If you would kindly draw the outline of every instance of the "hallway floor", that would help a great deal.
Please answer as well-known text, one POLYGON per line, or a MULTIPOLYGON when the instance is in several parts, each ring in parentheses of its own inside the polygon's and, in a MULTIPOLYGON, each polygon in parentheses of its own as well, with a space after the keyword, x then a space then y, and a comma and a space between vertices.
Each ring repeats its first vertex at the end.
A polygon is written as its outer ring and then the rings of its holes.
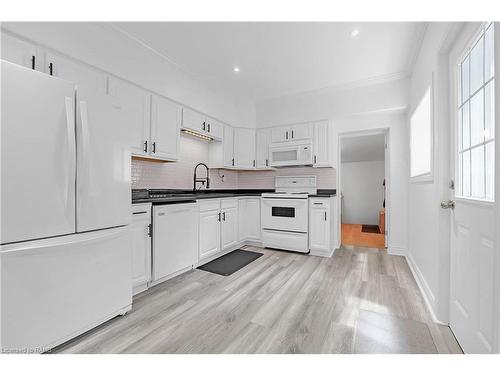
POLYGON ((355 246, 360 247, 381 248, 385 248, 385 238, 384 234, 370 233, 362 232, 362 224, 342 224, 342 237, 341 241, 342 245, 355 246))

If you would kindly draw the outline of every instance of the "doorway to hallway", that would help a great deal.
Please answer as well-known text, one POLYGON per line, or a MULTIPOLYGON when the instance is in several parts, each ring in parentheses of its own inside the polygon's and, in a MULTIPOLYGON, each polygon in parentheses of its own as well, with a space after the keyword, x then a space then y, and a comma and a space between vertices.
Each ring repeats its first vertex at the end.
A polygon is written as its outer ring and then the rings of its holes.
POLYGON ((386 133, 376 133, 374 134, 356 134, 342 137, 340 141, 341 153, 341 231, 342 235, 341 239, 342 245, 361 247, 386 248, 386 164, 386 133))

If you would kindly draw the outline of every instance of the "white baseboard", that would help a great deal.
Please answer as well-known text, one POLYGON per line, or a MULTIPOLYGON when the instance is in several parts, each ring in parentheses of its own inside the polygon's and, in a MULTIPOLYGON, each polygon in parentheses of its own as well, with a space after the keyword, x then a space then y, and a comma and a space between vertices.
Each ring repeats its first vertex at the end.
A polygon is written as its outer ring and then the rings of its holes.
POLYGON ((431 315, 433 322, 439 324, 446 325, 448 324, 437 319, 434 309, 435 297, 430 288, 423 275, 415 262, 410 254, 407 254, 405 257, 412 273, 420 290, 423 297, 425 303, 431 315))
POLYGON ((406 256, 407 252, 405 248, 401 247, 393 246, 388 246, 387 251, 387 252, 389 255, 406 256))

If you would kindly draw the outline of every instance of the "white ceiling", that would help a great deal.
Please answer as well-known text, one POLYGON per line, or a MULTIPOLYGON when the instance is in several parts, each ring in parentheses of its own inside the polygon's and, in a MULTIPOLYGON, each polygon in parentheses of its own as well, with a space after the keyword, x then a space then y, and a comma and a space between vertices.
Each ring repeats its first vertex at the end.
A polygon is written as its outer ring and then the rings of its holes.
POLYGON ((358 84, 364 81, 406 75, 411 67, 424 26, 418 23, 357 23, 313 22, 289 23, 243 22, 239 23, 203 22, 127 22, 112 24, 118 29, 211 87, 218 87, 258 101, 263 99, 340 85, 358 84), (359 34, 353 39, 351 31, 358 28, 359 34), (234 65, 242 69, 238 75, 233 72, 234 65))
POLYGON ((342 162, 378 161, 383 161, 385 156, 385 135, 381 134, 377 134, 375 135, 371 135, 343 138, 341 142, 341 154, 342 162))

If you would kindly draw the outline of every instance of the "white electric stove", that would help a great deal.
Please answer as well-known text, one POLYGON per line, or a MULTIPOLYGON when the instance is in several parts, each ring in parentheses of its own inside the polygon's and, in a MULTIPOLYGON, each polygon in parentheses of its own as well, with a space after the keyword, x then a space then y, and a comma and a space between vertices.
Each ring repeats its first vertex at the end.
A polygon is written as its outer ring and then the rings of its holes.
POLYGON ((262 235, 262 240, 265 247, 308 253, 309 249, 308 227, 309 225, 308 198, 310 194, 316 194, 316 176, 279 176, 275 178, 275 192, 262 194, 261 211, 262 235))

